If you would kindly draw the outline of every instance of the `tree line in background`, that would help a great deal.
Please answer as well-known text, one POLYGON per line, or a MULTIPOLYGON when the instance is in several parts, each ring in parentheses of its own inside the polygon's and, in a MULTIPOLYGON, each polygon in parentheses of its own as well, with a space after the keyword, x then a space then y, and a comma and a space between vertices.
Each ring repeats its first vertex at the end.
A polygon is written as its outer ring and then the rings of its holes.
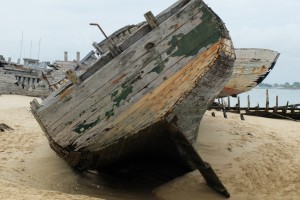
POLYGON ((273 83, 275 84, 261 83, 259 84, 258 87, 263 88, 271 88, 286 89, 300 89, 300 82, 295 82, 291 84, 292 83, 287 82, 283 84, 273 83))

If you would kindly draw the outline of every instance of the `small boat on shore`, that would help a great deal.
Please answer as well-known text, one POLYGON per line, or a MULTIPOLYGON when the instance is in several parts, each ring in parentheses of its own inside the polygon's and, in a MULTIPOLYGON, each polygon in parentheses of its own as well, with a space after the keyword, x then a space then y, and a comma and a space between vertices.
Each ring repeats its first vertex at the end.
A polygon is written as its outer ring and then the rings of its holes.
POLYGON ((0 64, 0 94, 14 94, 30 96, 37 97, 43 97, 49 96, 50 92, 43 82, 38 74, 42 71, 45 75, 49 75, 50 70, 35 69, 27 67, 23 65, 7 62, 4 59, 0 64))
POLYGON ((234 70, 232 75, 230 79, 221 92, 219 96, 220 97, 232 96, 236 97, 238 94, 246 92, 257 86, 259 84, 266 78, 274 67, 280 54, 278 52, 267 49, 251 48, 237 48, 235 50, 236 56, 236 60, 234 66, 234 70))
POLYGON ((230 195, 217 178, 208 164, 203 162, 191 145, 197 140, 199 124, 208 106, 220 92, 232 74, 235 57, 234 49, 228 32, 221 19, 201 0, 186 0, 177 2, 155 17, 149 12, 145 14, 147 22, 142 24, 131 34, 119 41, 110 36, 105 40, 106 46, 101 46, 102 56, 79 76, 73 71, 68 71, 67 76, 70 81, 57 89, 40 104, 37 100, 31 101, 31 111, 47 136, 51 147, 58 155, 72 166, 84 170, 93 170, 106 171, 130 163, 134 160, 167 160, 177 165, 184 165, 190 168, 198 168, 210 186, 226 196, 230 195))
POLYGON ((51 94, 55 90, 62 85, 65 84, 65 72, 71 69, 72 70, 78 68, 84 68, 88 65, 90 65, 94 58, 91 52, 88 57, 83 59, 80 61, 56 61, 52 64, 49 62, 39 62, 39 60, 35 59, 24 58, 24 64, 18 64, 10 62, 5 61, 4 56, 0 57, 0 94, 14 94, 44 98, 51 94))

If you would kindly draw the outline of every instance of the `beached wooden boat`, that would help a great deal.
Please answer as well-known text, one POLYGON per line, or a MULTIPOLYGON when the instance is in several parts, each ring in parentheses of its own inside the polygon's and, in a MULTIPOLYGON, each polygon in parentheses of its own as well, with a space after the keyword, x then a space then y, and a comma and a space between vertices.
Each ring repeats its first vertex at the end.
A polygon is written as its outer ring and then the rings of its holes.
POLYGON ((76 61, 57 61, 52 64, 43 62, 42 64, 39 60, 33 59, 24 58, 24 63, 23 65, 10 62, 6 62, 4 58, 0 56, 0 94, 14 94, 30 96, 39 97, 45 98, 46 97, 66 82, 66 78, 65 72, 71 69, 72 70, 85 68, 89 65, 95 60, 91 51, 85 58, 78 62, 76 61))
MULTIPOLYGON (((235 56, 233 46, 228 32, 220 18, 201 0, 186 0, 177 2, 155 17, 150 13, 145 14, 148 23, 143 24, 132 34, 120 43, 116 44, 111 38, 107 40, 110 44, 102 56, 80 76, 70 70, 67 74, 70 81, 55 91, 40 104, 35 99, 31 104, 32 113, 46 134, 52 149, 72 166, 85 170, 91 169, 102 170, 110 169, 136 159, 150 159, 159 157, 165 160, 184 163, 201 171, 211 169, 208 165, 199 166, 203 163, 198 155, 193 149, 191 144, 196 141, 200 121, 208 106, 220 92, 231 75, 235 56)), ((213 188, 224 193, 220 185, 213 188)), ((207 182, 214 185, 215 180, 207 182)))
POLYGON ((237 48, 235 50, 236 56, 236 60, 234 64, 234 70, 232 75, 230 79, 221 92, 219 96, 220 97, 232 96, 236 96, 241 93, 246 92, 257 86, 260 83, 266 78, 274 67, 280 54, 278 52, 267 49, 253 48, 237 48))
MULTIPOLYGON (((23 65, 19 65, 5 62, 0 67, 0 94, 14 94, 30 96, 37 97, 44 97, 49 96, 50 92, 41 78, 38 74, 39 70, 32 69, 24 67, 23 65)), ((45 71, 44 72, 45 77, 49 72, 45 71)))

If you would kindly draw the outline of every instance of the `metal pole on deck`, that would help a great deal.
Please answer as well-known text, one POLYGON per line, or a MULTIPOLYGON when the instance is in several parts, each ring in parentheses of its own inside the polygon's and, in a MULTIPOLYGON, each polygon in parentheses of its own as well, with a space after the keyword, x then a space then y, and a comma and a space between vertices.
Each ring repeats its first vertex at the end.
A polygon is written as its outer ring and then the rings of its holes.
POLYGON ((102 33, 109 42, 111 44, 112 48, 110 48, 110 50, 114 57, 116 57, 121 51, 114 43, 111 38, 108 37, 102 29, 99 24, 95 23, 90 23, 91 26, 97 26, 102 33))

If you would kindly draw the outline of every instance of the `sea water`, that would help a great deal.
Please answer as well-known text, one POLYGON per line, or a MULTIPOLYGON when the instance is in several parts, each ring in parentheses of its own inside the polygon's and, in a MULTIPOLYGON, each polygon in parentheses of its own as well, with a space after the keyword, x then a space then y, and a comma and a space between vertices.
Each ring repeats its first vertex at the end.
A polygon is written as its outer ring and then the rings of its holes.
MULTIPOLYGON (((240 107, 244 107, 248 106, 248 94, 250 98, 250 106, 253 107, 257 106, 259 104, 260 107, 266 107, 266 90, 268 90, 269 98, 269 107, 276 106, 276 96, 278 96, 278 104, 279 106, 283 106, 287 105, 287 101, 289 105, 294 104, 300 104, 300 90, 282 89, 265 89, 255 88, 251 90, 242 94, 238 95, 240 98, 240 107)), ((232 97, 230 97, 230 106, 232 107, 236 105, 238 101, 238 98, 232 97)), ((226 105, 228 100, 227 96, 226 98, 222 98, 226 105)))

